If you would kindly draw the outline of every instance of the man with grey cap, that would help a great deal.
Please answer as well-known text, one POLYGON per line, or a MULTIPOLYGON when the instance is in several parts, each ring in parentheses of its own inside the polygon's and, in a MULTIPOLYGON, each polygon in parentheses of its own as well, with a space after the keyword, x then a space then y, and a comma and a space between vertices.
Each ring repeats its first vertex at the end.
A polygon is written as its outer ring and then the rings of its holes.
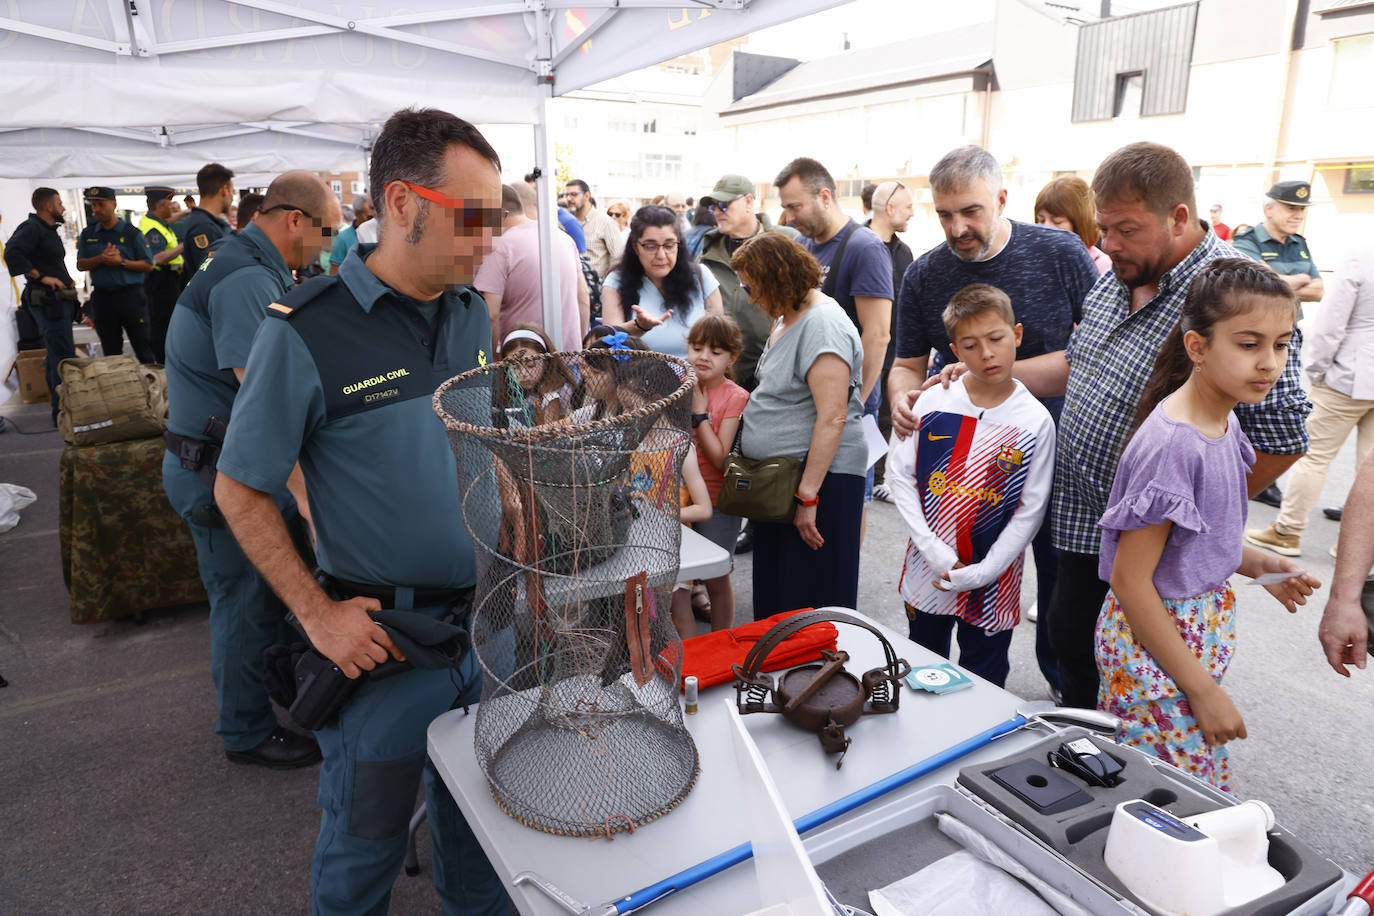
POLYGON ((713 213, 717 228, 706 230, 698 262, 710 270, 719 283, 724 311, 739 324, 745 348, 733 368, 736 382, 751 392, 757 385, 755 370, 770 331, 770 322, 764 311, 750 304, 730 263, 731 256, 748 240, 765 232, 775 232, 795 240, 799 235, 793 228, 773 226, 767 215, 757 210, 754 184, 743 175, 728 174, 721 177, 712 189, 701 197, 698 206, 713 213))
MULTIPOLYGON (((1263 206, 1263 222, 1236 233, 1231 243, 1241 254, 1269 265, 1289 284, 1301 302, 1320 301, 1324 292, 1323 280, 1310 254, 1305 238, 1300 234, 1311 199, 1311 185, 1304 181, 1293 180, 1275 183, 1267 192, 1263 206)), ((1256 501, 1279 509, 1284 496, 1275 482, 1254 497, 1256 501)), ((1295 332, 1294 346, 1301 346, 1301 330, 1295 332)))
POLYGON ((171 187, 149 186, 145 188, 147 212, 139 221, 138 230, 143 234, 153 258, 154 270, 145 276, 144 289, 148 302, 150 344, 155 362, 165 363, 165 340, 173 309, 182 289, 183 245, 169 225, 173 210, 174 191, 171 187))
POLYGON ((359 243, 358 228, 373 218, 375 211, 369 195, 360 194, 353 198, 351 210, 352 214, 352 223, 339 232, 334 240, 330 256, 329 275, 336 275, 348 252, 359 243))

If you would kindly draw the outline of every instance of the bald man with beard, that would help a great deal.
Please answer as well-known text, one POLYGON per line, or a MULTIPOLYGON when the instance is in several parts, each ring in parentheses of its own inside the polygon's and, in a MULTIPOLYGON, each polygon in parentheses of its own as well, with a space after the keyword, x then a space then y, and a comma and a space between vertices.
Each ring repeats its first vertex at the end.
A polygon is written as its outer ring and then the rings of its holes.
MULTIPOLYGON (((172 505, 188 524, 196 546, 198 566, 210 603, 212 675, 218 694, 218 733, 230 761, 283 770, 311 764, 321 759, 315 739, 279 727, 263 684, 263 651, 278 640, 285 612, 282 605, 236 543, 214 502, 213 488, 219 449, 243 376, 252 340, 270 305, 295 284, 292 270, 315 262, 342 218, 338 201, 321 179, 307 171, 290 171, 273 180, 252 223, 216 243, 179 298, 166 335, 166 373, 170 410, 163 467, 164 488, 172 505)), ((288 524, 298 528, 309 515, 298 468, 286 490, 272 495, 288 524)))

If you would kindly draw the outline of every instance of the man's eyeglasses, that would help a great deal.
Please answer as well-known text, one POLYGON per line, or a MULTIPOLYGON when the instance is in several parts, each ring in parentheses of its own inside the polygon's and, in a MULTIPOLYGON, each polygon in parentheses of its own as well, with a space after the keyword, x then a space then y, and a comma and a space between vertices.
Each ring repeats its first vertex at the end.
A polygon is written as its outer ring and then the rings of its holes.
POLYGON ((719 213, 725 213, 734 199, 730 201, 723 201, 713 200, 707 205, 709 210, 719 213))
POLYGON ((422 198, 436 204, 441 208, 453 211, 455 226, 464 230, 501 229, 503 211, 499 208, 493 208, 474 206, 465 200, 448 197, 435 190, 404 180, 398 179, 395 183, 403 184, 422 198))
POLYGON ((905 189, 906 186, 900 181, 889 181, 881 184, 875 189, 872 201, 872 209, 876 212, 884 208, 899 189, 905 189), (883 196, 880 204, 879 199, 880 193, 883 196))
POLYGON ((676 252, 678 245, 677 240, 669 240, 662 243, 639 241, 637 243, 638 247, 644 252, 652 256, 657 253, 660 249, 669 254, 676 252))
MULTIPOLYGON (((257 211, 261 214, 269 213, 275 210, 283 210, 299 212, 308 219, 314 221, 316 218, 308 211, 301 207, 287 204, 280 204, 257 211)), ((336 227, 330 226, 319 226, 320 231, 325 239, 332 238, 336 231, 336 227)))

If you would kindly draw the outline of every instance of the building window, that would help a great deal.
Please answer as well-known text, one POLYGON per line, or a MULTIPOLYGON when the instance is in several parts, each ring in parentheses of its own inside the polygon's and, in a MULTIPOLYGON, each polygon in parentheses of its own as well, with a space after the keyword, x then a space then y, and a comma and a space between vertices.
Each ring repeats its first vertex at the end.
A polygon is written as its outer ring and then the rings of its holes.
POLYGON ((657 118, 648 120, 643 123, 643 133, 657 133, 657 118))
POLYGON ((641 177, 655 179, 678 179, 682 178, 683 156, 675 154, 645 153, 642 158, 641 177))
POLYGON ((357 180, 351 181, 351 192, 356 195, 363 193, 363 183, 357 180))
POLYGON ((331 189, 335 195, 340 195, 342 192, 342 180, 331 180, 331 189))
POLYGON ((578 126, 578 120, 576 116, 572 115, 565 115, 563 119, 563 125, 565 129, 576 129, 578 126))
POLYGON ((636 131, 637 127, 637 122, 635 118, 631 117, 611 117, 608 121, 608 130, 612 132, 622 132, 631 133, 636 131))
POLYGON ((1140 117, 1144 86, 1144 74, 1140 71, 1118 74, 1116 78, 1113 113, 1113 119, 1135 119, 1140 117))
POLYGON ((1343 191, 1347 194, 1374 194, 1374 166, 1369 167, 1353 168, 1346 170, 1343 191))
POLYGON ((1368 89, 1374 78, 1374 34, 1367 34, 1333 41, 1332 77, 1328 96, 1330 104, 1341 107, 1365 106, 1369 104, 1368 89))

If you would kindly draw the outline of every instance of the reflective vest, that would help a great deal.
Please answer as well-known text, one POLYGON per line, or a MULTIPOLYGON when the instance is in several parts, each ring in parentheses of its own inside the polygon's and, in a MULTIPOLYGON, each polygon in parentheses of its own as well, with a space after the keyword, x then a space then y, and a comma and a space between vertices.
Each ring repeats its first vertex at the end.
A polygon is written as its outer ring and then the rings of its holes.
MULTIPOLYGON (((163 236, 165 243, 162 252, 177 247, 178 239, 172 230, 151 215, 146 214, 140 219, 137 229, 144 235, 154 231, 163 236)), ((180 254, 166 262, 158 268, 179 271, 185 262, 180 254)))

